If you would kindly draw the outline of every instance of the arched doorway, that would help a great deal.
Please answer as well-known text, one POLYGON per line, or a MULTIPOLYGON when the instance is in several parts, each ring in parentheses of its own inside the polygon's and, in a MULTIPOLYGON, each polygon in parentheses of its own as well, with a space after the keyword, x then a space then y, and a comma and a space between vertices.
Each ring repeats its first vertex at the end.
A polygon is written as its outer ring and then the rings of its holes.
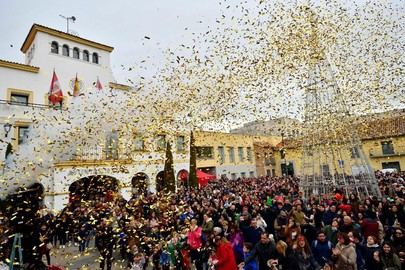
POLYGON ((177 175, 177 183, 178 187, 183 186, 187 186, 188 184, 188 180, 189 174, 187 170, 183 169, 179 171, 177 175))
POLYGON ((156 192, 158 192, 163 191, 164 187, 164 171, 161 171, 157 174, 156 179, 156 192))
POLYGON ((72 202, 89 201, 93 200, 110 201, 113 199, 113 194, 118 192, 119 188, 119 181, 115 178, 110 176, 104 175, 93 175, 91 176, 85 177, 78 180, 71 184, 69 188, 70 198, 68 199, 72 202))
POLYGON ((149 178, 146 174, 142 172, 138 172, 132 179, 132 193, 137 195, 146 194, 148 189, 149 178))

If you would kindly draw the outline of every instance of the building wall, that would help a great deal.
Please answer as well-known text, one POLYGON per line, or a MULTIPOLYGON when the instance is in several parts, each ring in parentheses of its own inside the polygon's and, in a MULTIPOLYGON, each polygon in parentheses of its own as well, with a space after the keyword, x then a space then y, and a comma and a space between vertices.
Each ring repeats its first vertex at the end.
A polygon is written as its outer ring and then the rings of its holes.
POLYGON ((52 36, 46 33, 38 32, 31 46, 35 46, 35 51, 30 65, 40 67, 39 76, 36 84, 32 85, 36 91, 38 96, 37 103, 44 103, 44 97, 48 92, 54 68, 64 93, 66 95, 68 90, 72 92, 70 80, 74 79, 77 73, 78 77, 83 83, 83 91, 94 89, 93 83, 99 78, 104 88, 107 88, 108 82, 115 82, 110 65, 110 53, 99 49, 88 46, 72 41, 64 40, 61 38, 52 36), (51 53, 51 45, 52 41, 57 41, 59 45, 59 54, 51 53), (70 57, 62 56, 62 47, 66 43, 70 49, 70 57), (82 61, 83 50, 88 50, 90 54, 90 62, 82 61), (80 52, 80 59, 73 59, 73 47, 79 48, 80 52), (96 52, 99 56, 99 64, 92 63, 91 53, 96 52))
POLYGON ((66 97, 69 91, 72 92, 70 81, 75 78, 77 72, 78 78, 82 83, 82 91, 84 92, 93 89, 98 76, 104 88, 108 88, 108 82, 115 82, 110 66, 110 59, 109 53, 98 49, 93 49, 87 46, 70 41, 65 42, 59 38, 54 38, 48 34, 44 33, 38 32, 31 46, 35 46, 35 48, 30 65, 39 67, 39 73, 34 73, 10 68, 0 67, 0 99, 7 100, 7 89, 18 89, 32 92, 33 96, 32 103, 43 104, 47 104, 47 98, 54 68, 59 80, 63 92, 66 97), (100 57, 100 64, 96 64, 73 58, 71 51, 69 57, 62 55, 61 47, 58 55, 51 53, 51 43, 54 39, 62 45, 67 43, 71 49, 75 46, 82 50, 87 49, 91 52, 97 52, 100 57))
POLYGON ((401 170, 405 172, 405 135, 400 136, 387 138, 381 138, 369 140, 363 140, 363 147, 365 154, 368 158, 370 163, 374 170, 380 170, 383 168, 382 165, 383 163, 392 162, 399 162, 401 170), (394 148, 394 155, 384 155, 382 152, 381 142, 385 141, 392 141, 394 148))
MULTIPOLYGON (((41 182, 45 188, 45 201, 48 207, 50 207, 56 210, 60 210, 67 204, 69 197, 69 187, 76 181, 82 178, 94 175, 107 175, 115 178, 119 181, 121 194, 127 200, 131 198, 132 194, 132 178, 138 173, 143 173, 147 175, 148 179, 148 189, 152 192, 156 192, 156 178, 158 173, 164 170, 164 160, 158 160, 145 162, 139 161, 132 161, 119 161, 103 162, 96 162, 92 164, 83 165, 83 162, 78 162, 74 165, 68 163, 55 165, 52 181, 47 181, 44 178, 41 182)), ((183 160, 175 160, 174 163, 175 177, 180 170, 188 170, 188 163, 183 160)))
MULTIPOLYGON (((405 135, 387 138, 378 138, 362 140, 362 148, 366 160, 374 171, 383 169, 383 163, 394 162, 398 162, 402 171, 405 171, 405 135), (384 155, 382 152, 381 141, 392 141, 394 149, 394 155, 384 155)), ((286 158, 285 162, 292 162, 294 165, 294 171, 296 175, 302 175, 302 152, 301 148, 286 148, 286 158)), ((348 149, 347 151, 341 151, 341 159, 345 161, 344 169, 347 174, 352 174, 353 169, 356 167, 355 159, 351 158, 351 153, 348 149)), ((276 171, 277 175, 281 175, 281 163, 283 162, 279 153, 275 153, 276 165, 276 171)), ((315 173, 320 173, 320 169, 317 164, 315 168, 315 173)), ((329 164, 330 168, 333 166, 339 167, 339 163, 329 164)), ((321 160, 321 163, 326 164, 326 160, 321 160)))
POLYGON ((213 147, 213 158, 197 159, 197 168, 216 167, 216 174, 218 178, 225 174, 229 178, 233 176, 241 177, 242 173, 246 173, 246 177, 248 177, 252 171, 256 177, 256 170, 254 156, 254 150, 253 146, 254 138, 253 136, 246 135, 212 132, 194 132, 195 140, 195 145, 202 147, 206 146, 209 147, 213 147), (218 147, 224 147, 225 158, 224 162, 221 162, 218 147), (228 151, 229 147, 233 147, 235 160, 231 162, 228 151), (243 147, 243 160, 241 161, 238 154, 238 147, 243 147), (251 160, 247 160, 247 149, 249 146, 251 150, 251 160))

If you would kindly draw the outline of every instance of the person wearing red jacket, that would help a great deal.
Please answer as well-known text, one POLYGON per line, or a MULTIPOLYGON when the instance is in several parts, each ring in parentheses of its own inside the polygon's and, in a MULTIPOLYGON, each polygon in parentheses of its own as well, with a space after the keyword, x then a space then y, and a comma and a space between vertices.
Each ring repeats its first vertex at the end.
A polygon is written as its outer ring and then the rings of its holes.
POLYGON ((219 234, 215 235, 213 240, 215 245, 215 254, 211 257, 210 262, 211 260, 211 265, 215 266, 215 270, 237 270, 236 260, 235 259, 232 247, 229 241, 224 237, 223 232, 219 234))
POLYGON ((197 225, 197 220, 192 218, 189 231, 187 234, 187 243, 189 247, 190 251, 190 257, 192 262, 194 263, 197 270, 202 270, 203 268, 202 253, 201 254, 202 242, 202 228, 197 225))
POLYGON ((365 212, 365 217, 362 221, 361 226, 361 230, 364 237, 366 240, 369 236, 373 236, 378 239, 377 243, 382 241, 382 239, 380 239, 380 224, 378 223, 376 213, 370 210, 369 210, 365 212))

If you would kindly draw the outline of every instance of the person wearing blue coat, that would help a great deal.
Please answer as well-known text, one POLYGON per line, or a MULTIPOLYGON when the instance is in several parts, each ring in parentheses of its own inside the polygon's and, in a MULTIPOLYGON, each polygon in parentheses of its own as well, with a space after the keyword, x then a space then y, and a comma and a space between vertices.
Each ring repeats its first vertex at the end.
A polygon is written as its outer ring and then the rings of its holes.
MULTIPOLYGON (((242 263, 243 267, 243 270, 258 270, 257 260, 251 260, 245 263, 242 263)), ((245 242, 243 246, 244 257, 247 258, 249 258, 252 254, 253 244, 249 242, 245 242)))
POLYGON ((332 253, 333 244, 327 239, 325 234, 322 230, 317 233, 317 239, 312 242, 311 249, 314 256, 314 257, 320 266, 322 267, 331 259, 332 253))

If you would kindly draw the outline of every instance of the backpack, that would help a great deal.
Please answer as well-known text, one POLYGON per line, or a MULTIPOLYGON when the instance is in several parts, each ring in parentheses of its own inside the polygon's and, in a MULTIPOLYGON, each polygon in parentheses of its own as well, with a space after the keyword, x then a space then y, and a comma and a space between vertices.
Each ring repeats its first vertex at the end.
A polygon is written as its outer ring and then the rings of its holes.
MULTIPOLYGON (((328 242, 328 248, 331 249, 332 249, 332 246, 330 241, 328 239, 327 244, 328 242)), ((318 240, 315 240, 314 243, 314 248, 316 248, 318 244, 318 240)))

